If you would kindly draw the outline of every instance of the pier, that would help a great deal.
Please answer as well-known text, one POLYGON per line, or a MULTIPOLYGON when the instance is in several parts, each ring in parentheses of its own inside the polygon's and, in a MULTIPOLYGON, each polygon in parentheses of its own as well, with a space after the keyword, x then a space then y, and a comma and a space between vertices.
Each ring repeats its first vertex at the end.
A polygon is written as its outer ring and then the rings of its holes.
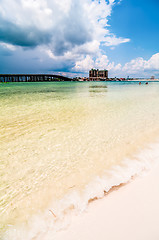
POLYGON ((59 75, 49 74, 0 74, 0 82, 40 82, 57 81, 72 81, 73 79, 63 76, 59 75))

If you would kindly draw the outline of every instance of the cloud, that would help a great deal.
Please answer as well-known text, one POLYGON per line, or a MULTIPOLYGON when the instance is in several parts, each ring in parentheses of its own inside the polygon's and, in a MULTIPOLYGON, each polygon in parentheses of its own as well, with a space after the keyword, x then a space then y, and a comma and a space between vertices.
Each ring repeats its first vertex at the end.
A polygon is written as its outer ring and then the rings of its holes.
POLYGON ((159 53, 154 54, 147 62, 147 64, 146 68, 148 69, 159 70, 159 53))
POLYGON ((41 68, 47 70, 53 69, 80 72, 82 71, 87 72, 91 67, 114 69, 118 68, 120 67, 113 62, 109 62, 106 52, 103 54, 102 46, 104 45, 109 48, 113 48, 119 44, 129 42, 129 38, 116 37, 115 34, 111 33, 108 28, 108 20, 111 15, 113 6, 119 2, 118 0, 35 0, 0 0, 0 52, 6 52, 6 56, 12 55, 10 62, 13 66, 12 69, 13 69, 18 60, 22 70, 22 63, 25 63, 25 69, 23 66, 23 71, 27 71, 27 67, 37 71, 41 68), (33 55, 35 58, 32 62, 33 68, 29 63, 33 55))
POLYGON ((86 72, 90 69, 94 67, 94 62, 92 58, 88 55, 86 57, 81 60, 77 61, 73 69, 74 71, 79 72, 86 72))
POLYGON ((15 46, 13 46, 13 45, 1 42, 0 43, 0 55, 4 57, 5 56, 12 56, 14 51, 16 50, 15 46))
POLYGON ((109 32, 106 28, 108 20, 107 18, 111 15, 112 8, 115 3, 115 0, 110 0, 107 2, 104 0, 79 0, 27 0, 1 0, 0 11, 0 41, 14 45, 28 48, 45 45, 52 51, 54 55, 59 56, 63 55, 68 51, 76 51, 73 49, 79 47, 79 51, 84 50, 84 47, 87 46, 87 51, 97 51, 96 46, 92 44, 97 42, 98 50, 102 40, 107 46, 111 46, 110 44, 116 45, 128 41, 128 39, 117 38, 113 35, 112 37, 108 36, 109 32))
POLYGON ((15 51, 16 49, 16 47, 14 45, 5 43, 4 42, 0 42, 0 47, 1 47, 8 50, 15 51))
POLYGON ((91 1, 86 1, 66 0, 59 0, 61 1, 53 0, 1 0, 0 13, 0 40, 9 43, 16 45, 27 47, 34 47, 38 45, 50 43, 52 47, 56 54, 60 54, 60 52, 65 52, 65 50, 70 48, 76 45, 80 45, 88 41, 91 41, 91 20, 87 15, 87 11, 86 6, 91 1))
POLYGON ((0 11, 0 41, 8 43, 19 46, 28 47, 34 47, 40 44, 48 42, 50 38, 50 35, 48 31, 48 27, 44 27, 49 25, 49 10, 42 3, 45 1, 38 1, 42 4, 37 4, 37 1, 29 0, 28 1, 24 0, 1 0, 0 11), (39 17, 41 13, 41 18, 39 17))
POLYGON ((107 46, 116 46, 122 43, 126 43, 131 41, 130 40, 129 38, 123 38, 119 37, 118 39, 115 35, 111 35, 113 36, 109 36, 105 37, 105 41, 104 45, 107 46))
POLYGON ((114 62, 110 62, 107 56, 108 55, 105 55, 99 54, 97 58, 94 59, 88 55, 82 59, 76 62, 75 66, 74 66, 73 70, 77 72, 87 72, 92 68, 101 69, 105 69, 109 70, 113 69, 114 70, 119 70, 119 66, 121 69, 121 65, 120 64, 116 65, 115 64, 114 62))
POLYGON ((147 61, 140 57, 132 60, 124 65, 124 66, 122 70, 128 72, 132 74, 135 73, 135 74, 141 72, 145 72, 157 70, 159 71, 159 53, 155 53, 157 54, 152 55, 152 57, 148 60, 147 61))
POLYGON ((112 68, 110 68, 110 73, 118 76, 123 77, 127 75, 134 77, 150 77, 150 76, 155 74, 157 78, 158 76, 159 78, 159 53, 156 53, 149 58, 151 59, 145 60, 144 58, 140 57, 133 59, 129 62, 125 63, 123 66, 120 64, 114 65, 114 67, 112 63, 112 68))
POLYGON ((128 75, 130 75, 133 77, 149 77, 154 74, 158 77, 159 77, 159 53, 154 54, 150 59, 146 60, 145 60, 141 57, 139 57, 130 61, 126 63, 122 66, 120 63, 116 64, 112 61, 112 62, 108 59, 107 55, 103 55, 100 53, 97 58, 94 58, 88 55, 77 61, 73 69, 76 72, 83 72, 88 73, 88 71, 92 68, 102 69, 106 69, 109 70, 109 76, 113 76, 124 77, 128 75))

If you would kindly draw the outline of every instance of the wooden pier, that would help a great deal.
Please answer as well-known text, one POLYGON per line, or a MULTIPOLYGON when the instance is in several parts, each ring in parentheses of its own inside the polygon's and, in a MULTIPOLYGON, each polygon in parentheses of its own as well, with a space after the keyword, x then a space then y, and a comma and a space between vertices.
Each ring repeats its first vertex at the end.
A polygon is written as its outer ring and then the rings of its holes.
POLYGON ((40 82, 57 81, 72 81, 73 79, 63 76, 59 75, 47 74, 0 74, 0 82, 40 82))

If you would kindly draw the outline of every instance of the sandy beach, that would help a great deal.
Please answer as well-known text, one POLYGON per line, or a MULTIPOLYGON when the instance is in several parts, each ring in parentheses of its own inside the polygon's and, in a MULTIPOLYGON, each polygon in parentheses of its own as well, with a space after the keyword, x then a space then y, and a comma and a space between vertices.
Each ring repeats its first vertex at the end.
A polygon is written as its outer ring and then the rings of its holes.
POLYGON ((64 239, 73 240, 106 239, 110 240, 123 239, 143 240, 148 239, 159 240, 158 222, 159 210, 158 204, 159 191, 157 187, 159 167, 154 167, 159 161, 159 124, 159 87, 157 83, 153 83, 148 86, 144 85, 140 86, 135 82, 119 83, 63 83, 25 83, 21 84, 15 83, 6 85, 1 91, 1 114, 0 118, 1 126, 1 146, 0 150, 1 162, 1 189, 0 220, 0 239, 11 240, 59 240, 64 239), (144 170, 150 171, 147 176, 141 177, 144 170), (92 201, 96 197, 101 199, 92 201), (109 193, 104 195, 104 191, 109 193))
POLYGON ((112 191, 108 194, 102 199, 96 200, 90 203, 86 211, 77 216, 73 216, 72 222, 68 228, 57 233, 54 239, 59 240, 65 239, 70 240, 98 240, 96 239, 104 240, 108 239, 109 240, 128 240, 150 240, 148 239, 159 240, 159 230, 158 226, 159 222, 159 186, 158 188, 159 180, 159 163, 149 171, 142 176, 137 177, 127 184, 122 186, 117 189, 112 191))

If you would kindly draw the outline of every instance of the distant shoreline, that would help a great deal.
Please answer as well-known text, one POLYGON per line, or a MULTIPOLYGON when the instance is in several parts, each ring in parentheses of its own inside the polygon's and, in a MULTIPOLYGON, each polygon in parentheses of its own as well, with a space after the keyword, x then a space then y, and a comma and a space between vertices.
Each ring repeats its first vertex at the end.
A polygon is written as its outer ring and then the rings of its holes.
POLYGON ((139 82, 143 83, 148 82, 159 82, 159 79, 155 80, 146 79, 142 80, 138 79, 140 80, 136 80, 137 79, 133 80, 105 80, 107 81, 103 80, 105 81, 100 80, 102 81, 96 80, 92 81, 86 80, 66 80, 68 81, 62 80, 46 81, 0 81, 0 84, 7 83, 42 83, 57 82, 55 83, 60 82, 58 83, 65 82, 97 82, 95 83, 100 82, 123 82, 121 83, 126 82, 139 82))

